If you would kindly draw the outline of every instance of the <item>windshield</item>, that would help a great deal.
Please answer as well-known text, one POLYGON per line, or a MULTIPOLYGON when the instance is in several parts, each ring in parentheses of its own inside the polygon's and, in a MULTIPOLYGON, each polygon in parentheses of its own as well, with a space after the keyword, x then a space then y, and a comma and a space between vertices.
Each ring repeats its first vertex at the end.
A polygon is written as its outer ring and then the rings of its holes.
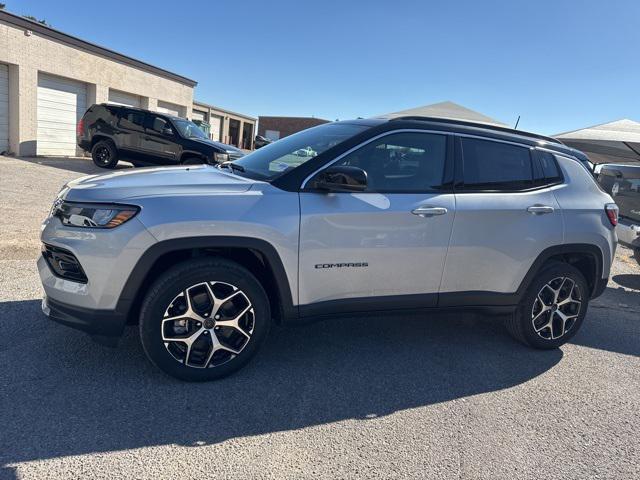
POLYGON ((174 118, 173 122, 178 131, 179 131, 180 135, 186 138, 196 138, 209 139, 204 132, 199 126, 192 122, 187 120, 175 120, 174 118))
POLYGON ((299 132, 265 146, 233 162, 236 165, 240 165, 246 173, 263 180, 271 181, 315 157, 330 148, 365 130, 370 127, 361 125, 334 123, 328 123, 299 132))

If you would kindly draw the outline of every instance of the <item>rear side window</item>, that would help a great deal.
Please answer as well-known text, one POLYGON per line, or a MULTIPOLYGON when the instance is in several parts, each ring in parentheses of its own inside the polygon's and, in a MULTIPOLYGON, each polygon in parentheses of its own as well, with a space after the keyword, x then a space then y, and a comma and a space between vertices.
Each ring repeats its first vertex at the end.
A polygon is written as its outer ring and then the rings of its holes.
POLYGON ((127 128, 135 128, 139 129, 143 128, 144 124, 145 117, 144 113, 140 112, 132 111, 124 111, 120 119, 120 126, 127 128))
POLYGON ((561 179, 561 177, 556 160, 554 155, 548 152, 539 151, 538 154, 543 176, 547 182, 552 182, 557 181, 561 179))
POLYGON ((533 187, 533 169, 532 160, 529 148, 493 141, 470 138, 461 138, 463 162, 463 176, 464 180, 463 189, 468 190, 507 191, 516 191, 533 187))

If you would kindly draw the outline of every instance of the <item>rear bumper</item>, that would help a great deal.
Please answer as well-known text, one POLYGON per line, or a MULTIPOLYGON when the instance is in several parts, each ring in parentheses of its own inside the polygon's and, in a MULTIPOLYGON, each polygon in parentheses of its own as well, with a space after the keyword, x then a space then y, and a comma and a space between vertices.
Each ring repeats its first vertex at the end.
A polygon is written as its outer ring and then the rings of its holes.
POLYGON ((63 325, 83 331, 93 336, 100 337, 120 337, 123 333, 126 323, 126 316, 114 310, 97 310, 74 306, 55 301, 45 296, 42 301, 42 312, 52 320, 63 325))
POLYGON ((618 237, 619 243, 634 248, 640 248, 640 225, 634 224, 629 221, 625 219, 621 219, 616 227, 616 232, 618 237))

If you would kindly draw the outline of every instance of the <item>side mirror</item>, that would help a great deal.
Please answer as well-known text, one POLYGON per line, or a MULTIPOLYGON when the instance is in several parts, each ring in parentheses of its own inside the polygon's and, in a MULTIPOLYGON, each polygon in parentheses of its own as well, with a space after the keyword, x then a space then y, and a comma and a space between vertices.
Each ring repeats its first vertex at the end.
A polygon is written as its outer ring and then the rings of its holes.
POLYGON ((311 182, 311 186, 317 189, 335 192, 361 192, 366 190, 367 186, 367 174, 363 169, 352 166, 331 166, 317 174, 313 181, 311 182))
POLYGON ((174 133, 171 127, 164 127, 162 131, 163 135, 169 136, 173 136, 174 133))

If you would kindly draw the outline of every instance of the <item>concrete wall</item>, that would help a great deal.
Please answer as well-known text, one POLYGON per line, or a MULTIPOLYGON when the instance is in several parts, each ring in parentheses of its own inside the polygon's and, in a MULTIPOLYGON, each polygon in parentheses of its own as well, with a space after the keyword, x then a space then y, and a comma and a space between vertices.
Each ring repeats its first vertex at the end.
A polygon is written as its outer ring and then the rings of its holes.
POLYGON ((117 61, 108 57, 93 53, 48 37, 35 31, 28 35, 25 28, 19 27, 8 22, 0 21, 0 63, 9 64, 9 145, 11 152, 24 156, 36 155, 37 111, 37 85, 39 72, 47 73, 87 83, 87 107, 95 103, 107 102, 110 88, 141 96, 143 108, 155 109, 159 100, 176 104, 182 106, 185 116, 190 117, 193 99, 193 87, 117 61))

